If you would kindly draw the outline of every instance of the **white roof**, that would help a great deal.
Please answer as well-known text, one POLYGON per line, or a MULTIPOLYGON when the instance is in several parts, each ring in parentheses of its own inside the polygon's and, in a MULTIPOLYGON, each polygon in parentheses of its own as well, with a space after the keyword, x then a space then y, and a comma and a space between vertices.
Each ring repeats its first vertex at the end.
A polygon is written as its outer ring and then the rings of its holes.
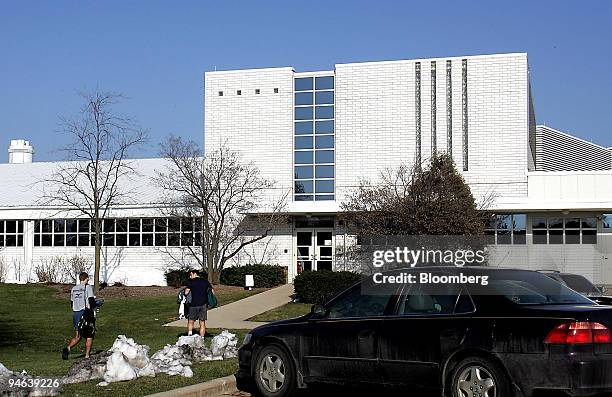
MULTIPOLYGON (((49 191, 49 182, 44 181, 65 162, 35 162, 22 164, 0 164, 0 208, 16 208, 39 207, 42 200, 44 190, 49 191)), ((164 172, 169 162, 162 158, 153 158, 149 159, 139 159, 129 160, 136 173, 131 177, 120 180, 123 191, 131 191, 135 193, 128 201, 120 204, 137 206, 141 205, 161 203, 164 193, 158 185, 152 182, 157 170, 164 172)))

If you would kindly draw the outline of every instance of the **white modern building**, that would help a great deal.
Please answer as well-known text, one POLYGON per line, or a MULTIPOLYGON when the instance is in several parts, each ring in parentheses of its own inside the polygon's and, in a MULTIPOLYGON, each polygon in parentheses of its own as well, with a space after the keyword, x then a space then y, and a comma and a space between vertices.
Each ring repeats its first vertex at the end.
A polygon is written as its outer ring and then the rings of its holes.
MULTIPOLYGON (((236 259, 236 264, 264 262, 287 266, 290 280, 303 269, 343 269, 346 247, 354 242, 336 219, 343 199, 365 179, 375 182, 383 170, 427 161, 433 153, 450 153, 477 200, 494 197, 490 208, 499 218, 487 231, 491 242, 490 264, 535 269, 555 269, 581 273, 597 283, 612 283, 612 199, 612 159, 610 150, 545 126, 536 126, 536 114, 530 86, 527 53, 474 56, 342 64, 329 71, 295 72, 292 67, 206 72, 205 77, 205 151, 211 151, 223 145, 240 152, 245 160, 255 163, 264 178, 276 180, 275 188, 268 191, 270 199, 284 192, 291 192, 287 209, 292 221, 274 230, 271 237, 247 250, 236 259)), ((50 167, 30 162, 31 154, 22 157, 12 154, 12 164, 0 164, 0 235, 6 247, 0 253, 8 261, 30 268, 52 255, 68 255, 80 251, 91 256, 91 249, 80 235, 80 223, 36 205, 27 182, 50 167)), ((167 247, 182 243, 163 237, 165 220, 158 210, 159 194, 146 178, 163 165, 163 159, 137 160, 138 167, 145 171, 133 182, 144 190, 137 204, 116 209, 108 230, 108 279, 135 284, 163 284, 162 269, 168 265, 167 247)), ((19 278, 11 267, 8 278, 19 278)), ((198 234, 187 225, 186 233, 198 234)), ((13 151, 23 143, 13 143, 13 151)))

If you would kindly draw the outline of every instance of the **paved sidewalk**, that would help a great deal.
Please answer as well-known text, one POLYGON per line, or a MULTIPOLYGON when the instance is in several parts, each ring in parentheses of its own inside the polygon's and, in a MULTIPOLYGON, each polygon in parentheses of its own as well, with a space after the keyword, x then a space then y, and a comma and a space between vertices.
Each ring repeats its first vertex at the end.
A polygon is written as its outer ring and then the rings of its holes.
MULTIPOLYGON (((263 292, 253 295, 249 297, 208 311, 208 317, 206 324, 207 328, 242 329, 251 329, 266 323, 260 322, 246 321, 247 319, 259 314, 291 302, 291 296, 294 292, 293 288, 293 284, 288 284, 263 292)), ((187 319, 182 319, 163 325, 166 326, 187 328, 187 319)), ((197 330, 198 324, 197 320, 193 329, 197 330)))

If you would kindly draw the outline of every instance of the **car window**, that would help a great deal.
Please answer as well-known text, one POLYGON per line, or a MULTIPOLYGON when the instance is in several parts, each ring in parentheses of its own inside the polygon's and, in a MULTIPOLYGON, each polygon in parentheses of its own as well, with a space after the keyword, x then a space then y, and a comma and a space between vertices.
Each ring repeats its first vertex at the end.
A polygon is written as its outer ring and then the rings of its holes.
POLYGON ((568 274, 564 274, 560 276, 566 284, 569 287, 578 292, 585 293, 599 293, 599 291, 595 288, 593 284, 584 277, 580 275, 568 274))
POLYGON ((328 317, 333 319, 337 318, 362 317, 381 316, 385 314, 385 310, 390 300, 390 295, 386 294, 376 294, 374 290, 371 294, 363 294, 361 287, 357 285, 343 295, 337 298, 328 305, 329 312, 328 317))
MULTIPOLYGON (((409 288, 407 292, 400 299, 397 311, 398 315, 451 314, 455 312, 455 306, 457 305, 461 290, 460 286, 453 284, 439 284, 435 285, 429 284, 418 284, 409 288)), ((473 311, 473 307, 465 307, 472 304, 470 299, 466 296, 470 302, 463 301, 461 310, 466 310, 465 312, 473 311)))

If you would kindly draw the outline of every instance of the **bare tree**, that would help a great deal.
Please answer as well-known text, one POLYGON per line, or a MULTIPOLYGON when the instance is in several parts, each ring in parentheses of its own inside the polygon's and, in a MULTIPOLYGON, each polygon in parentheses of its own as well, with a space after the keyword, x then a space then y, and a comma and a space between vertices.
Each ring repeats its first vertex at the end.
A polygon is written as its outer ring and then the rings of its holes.
POLYGON ((52 205, 65 210, 75 210, 90 219, 93 227, 95 251, 94 290, 98 290, 99 284, 101 257, 101 238, 102 220, 107 217, 112 206, 128 202, 130 190, 120 182, 136 172, 132 161, 128 160, 131 151, 146 142, 147 133, 129 117, 120 114, 113 109, 124 97, 119 94, 95 91, 81 94, 84 104, 78 115, 72 118, 61 118, 63 132, 69 137, 70 143, 60 150, 65 154, 68 161, 59 163, 55 170, 44 182, 42 201, 47 205, 52 205))
POLYGON ((258 170, 253 164, 242 162, 238 153, 224 146, 204 156, 198 145, 193 142, 187 142, 178 137, 171 136, 161 146, 161 155, 167 159, 169 164, 164 172, 159 172, 156 181, 166 191, 167 210, 170 216, 181 218, 195 218, 197 222, 196 230, 201 229, 201 237, 197 238, 193 245, 183 245, 181 249, 186 250, 197 263, 207 271, 209 280, 218 284, 221 271, 229 260, 233 258, 246 247, 267 237, 275 226, 287 221, 287 217, 283 212, 289 191, 284 192, 275 189, 275 182, 261 177, 258 170), (278 198, 268 194, 274 191, 278 192, 278 198))

